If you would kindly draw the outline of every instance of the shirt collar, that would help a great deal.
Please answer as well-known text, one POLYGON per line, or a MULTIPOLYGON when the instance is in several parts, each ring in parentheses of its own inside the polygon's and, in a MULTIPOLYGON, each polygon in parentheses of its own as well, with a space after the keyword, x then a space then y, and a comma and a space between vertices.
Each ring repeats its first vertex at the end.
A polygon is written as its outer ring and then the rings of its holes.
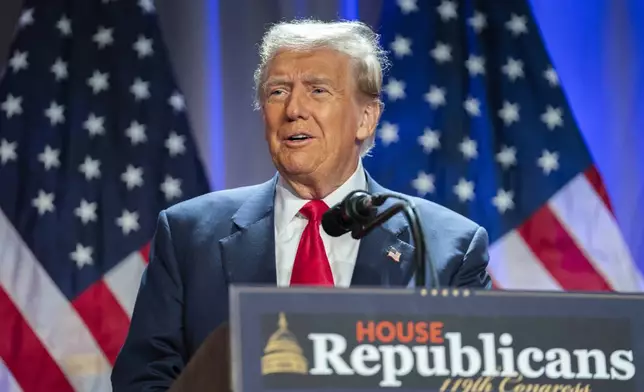
MULTIPOLYGON (((275 201, 275 223, 276 233, 279 235, 293 219, 297 215, 300 210, 309 200, 300 198, 284 180, 280 177, 276 186, 275 201)), ((366 175, 363 168, 361 160, 359 160, 356 170, 349 179, 334 191, 322 199, 330 207, 340 202, 351 192, 355 190, 362 190, 366 191, 367 187, 366 175)))

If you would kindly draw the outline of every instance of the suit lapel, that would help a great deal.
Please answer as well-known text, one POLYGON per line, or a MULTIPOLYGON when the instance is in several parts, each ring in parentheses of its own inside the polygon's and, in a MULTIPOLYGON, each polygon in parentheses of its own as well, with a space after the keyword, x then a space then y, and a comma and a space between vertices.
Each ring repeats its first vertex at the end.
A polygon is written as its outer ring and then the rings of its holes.
POLYGON ((232 218, 233 223, 238 230, 229 236, 220 240, 220 247, 222 255, 222 261, 226 270, 229 283, 243 283, 276 284, 275 248, 273 202, 276 180, 276 175, 272 180, 261 185, 242 205, 232 218))
MULTIPOLYGON (((357 259, 352 279, 351 286, 407 286, 410 281, 414 271, 413 246, 409 244, 410 234, 406 220, 402 214, 397 214, 381 226, 375 229, 361 240, 357 259)), ((367 173, 368 192, 375 193, 390 192, 374 181, 367 173)), ((380 213, 392 206, 396 201, 389 200, 378 209, 380 213)))

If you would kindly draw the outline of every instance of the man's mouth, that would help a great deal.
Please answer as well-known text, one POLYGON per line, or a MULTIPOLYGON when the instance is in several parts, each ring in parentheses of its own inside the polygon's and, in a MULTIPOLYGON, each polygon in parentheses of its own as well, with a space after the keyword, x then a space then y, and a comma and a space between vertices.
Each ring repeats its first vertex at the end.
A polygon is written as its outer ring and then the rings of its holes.
POLYGON ((296 134, 287 138, 287 140, 292 141, 301 141, 309 139, 313 138, 312 137, 306 134, 296 134))

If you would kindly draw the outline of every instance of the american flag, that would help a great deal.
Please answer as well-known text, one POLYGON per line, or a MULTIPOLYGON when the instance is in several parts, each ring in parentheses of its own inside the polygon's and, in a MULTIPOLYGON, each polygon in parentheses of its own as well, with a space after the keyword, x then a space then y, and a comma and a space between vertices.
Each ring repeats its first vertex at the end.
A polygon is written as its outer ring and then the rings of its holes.
POLYGON ((365 166, 378 182, 393 189, 427 198, 467 216, 488 230, 491 242, 489 271, 497 288, 508 289, 590 291, 641 291, 644 287, 643 275, 634 264, 616 221, 600 175, 590 155, 570 109, 527 2, 523 0, 491 1, 459 0, 399 0, 384 2, 380 30, 382 44, 390 53, 391 65, 383 85, 385 108, 377 133, 378 142, 370 157, 365 159, 365 166))
POLYGON ((110 371, 126 335, 142 271, 147 263, 147 246, 154 231, 158 213, 169 205, 208 192, 208 183, 189 129, 184 97, 176 86, 158 26, 154 4, 149 0, 132 1, 86 0, 27 0, 20 18, 0 87, 0 391, 110 391, 110 371))

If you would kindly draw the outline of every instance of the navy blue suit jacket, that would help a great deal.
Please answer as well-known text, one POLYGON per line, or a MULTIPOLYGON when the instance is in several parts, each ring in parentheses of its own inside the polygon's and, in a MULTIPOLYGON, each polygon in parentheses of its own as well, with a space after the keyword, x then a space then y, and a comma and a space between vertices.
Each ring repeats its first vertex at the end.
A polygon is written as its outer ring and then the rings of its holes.
MULTIPOLYGON (((160 213, 150 255, 150 262, 144 274, 136 302, 128 336, 113 368, 112 383, 114 392, 135 391, 159 391, 168 389, 206 337, 218 326, 228 320, 229 310, 228 285, 242 283, 276 285, 273 203, 277 176, 264 184, 215 192, 180 203, 160 213)), ((486 272, 488 260, 488 236, 484 229, 461 215, 426 200, 402 195, 413 201, 420 215, 424 232, 428 258, 437 266, 441 286, 490 288, 490 279, 486 272)), ((351 286, 408 286, 414 273, 413 251, 409 227, 403 215, 399 214, 361 240, 351 286), (400 262, 396 263, 386 255, 391 245, 401 252, 400 262)), ((374 193, 391 192, 378 184, 367 174, 368 190, 374 193)))

